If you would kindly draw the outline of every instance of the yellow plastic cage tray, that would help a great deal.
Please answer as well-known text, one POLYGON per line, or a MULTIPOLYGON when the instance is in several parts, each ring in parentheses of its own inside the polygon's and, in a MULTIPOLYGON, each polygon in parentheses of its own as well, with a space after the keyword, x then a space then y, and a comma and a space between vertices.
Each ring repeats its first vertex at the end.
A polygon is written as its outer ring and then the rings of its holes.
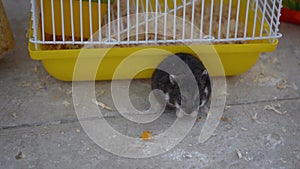
MULTIPOLYGON (((118 79, 124 79, 131 78, 131 74, 138 69, 141 69, 141 65, 154 68, 169 55, 165 51, 176 53, 183 52, 198 55, 208 69, 210 74, 213 76, 223 75, 220 69, 224 69, 225 75, 229 76, 242 74, 250 69, 257 61, 261 52, 270 52, 276 49, 278 42, 277 38, 281 35, 277 34, 264 39, 248 40, 246 44, 224 44, 204 45, 195 45, 191 44, 190 46, 176 45, 161 45, 157 46, 152 44, 145 46, 140 46, 134 47, 130 46, 120 47, 115 47, 110 49, 104 48, 84 49, 84 58, 81 57, 81 61, 83 61, 86 66, 87 74, 89 69, 89 64, 92 65, 99 60, 100 56, 104 58, 99 66, 95 78, 84 73, 75 79, 73 77, 74 67, 82 49, 53 50, 49 50, 46 48, 47 44, 42 42, 38 43, 32 39, 34 33, 31 21, 31 26, 29 30, 30 36, 30 40, 28 47, 31 58, 35 60, 41 60, 43 65, 50 75, 60 80, 66 81, 79 80, 111 80, 118 65, 130 55, 139 55, 135 59, 135 63, 123 68, 118 72, 122 72, 118 79), (215 66, 210 56, 215 54, 216 51, 222 63, 223 68, 215 67, 215 66), (105 52, 106 56, 101 56, 105 52), (191 50, 191 48, 195 49, 197 50, 191 50)), ((255 35, 259 35, 261 28, 268 30, 273 30, 274 28, 269 27, 270 23, 266 21, 262 22, 258 20, 254 24, 253 17, 265 18, 263 11, 267 11, 265 5, 252 5, 253 10, 250 11, 251 7, 247 8, 251 3, 244 1, 240 2, 236 0, 232 0, 232 6, 240 5, 240 14, 239 18, 247 18, 246 15, 248 15, 248 27, 247 32, 252 33, 255 28, 255 35)), ((136 74, 135 78, 151 78, 154 69, 147 69, 136 74)), ((41 29, 39 24, 38 29, 39 39, 41 39, 41 29)), ((103 11, 107 8, 107 4, 101 4, 103 11)), ((83 35, 88 37, 90 29, 85 29, 87 32, 83 35)), ((96 2, 92 2, 96 9, 98 0, 96 2)), ((223 5, 228 5, 229 1, 225 0, 223 5)), ((47 31, 50 35, 52 31, 50 27, 47 31)), ((273 4, 277 7, 280 8, 280 4, 273 4)), ((277 27, 276 22, 274 20, 275 30, 277 27)), ((61 17, 61 15, 57 15, 56 17, 61 17)), ((179 1, 182 3, 185 1, 179 1)), ((51 15, 50 13, 46 15, 51 15)), ((57 33, 62 33, 58 31, 57 33)))

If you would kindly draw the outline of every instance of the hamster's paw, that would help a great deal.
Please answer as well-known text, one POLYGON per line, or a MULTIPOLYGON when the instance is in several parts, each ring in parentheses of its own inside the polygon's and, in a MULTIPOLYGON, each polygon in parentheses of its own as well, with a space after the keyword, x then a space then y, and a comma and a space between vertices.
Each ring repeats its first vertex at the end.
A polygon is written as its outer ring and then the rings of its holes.
POLYGON ((189 115, 194 118, 197 117, 198 113, 198 111, 194 111, 189 115))
POLYGON ((206 105, 204 106, 199 110, 204 113, 208 113, 209 111, 209 107, 206 105))
POLYGON ((179 118, 181 118, 185 115, 184 114, 182 110, 178 109, 176 112, 176 116, 179 118))

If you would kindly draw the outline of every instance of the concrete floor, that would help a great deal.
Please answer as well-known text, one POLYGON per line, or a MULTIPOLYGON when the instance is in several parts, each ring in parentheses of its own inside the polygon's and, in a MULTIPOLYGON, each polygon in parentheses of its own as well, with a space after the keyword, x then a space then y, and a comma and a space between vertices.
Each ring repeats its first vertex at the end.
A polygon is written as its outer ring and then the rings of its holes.
MULTIPOLYGON (((227 108, 223 115, 225 119, 220 123, 213 137, 203 144, 197 142, 199 132, 204 122, 203 118, 195 124, 192 130, 184 140, 170 151, 161 155, 144 159, 132 159, 116 156, 100 148, 83 131, 77 119, 72 102, 72 84, 56 80, 48 75, 44 70, 40 62, 31 60, 28 54, 26 34, 28 29, 30 5, 28 0, 2 0, 8 13, 8 17, 15 35, 16 47, 15 51, 0 61, 0 155, 0 168, 115 168, 251 168, 282 168, 295 169, 300 167, 300 62, 300 26, 282 23, 280 29, 284 36, 280 41, 278 48, 275 52, 262 54, 257 64, 248 72, 242 75, 227 78, 228 87, 227 108), (273 104, 280 105, 279 111, 287 113, 281 114, 272 111, 264 110, 265 106, 273 104), (282 80, 286 80, 287 84, 278 89, 278 83, 282 80), (236 150, 241 152, 242 158, 238 157, 236 150), (24 154, 16 156, 20 152, 24 154)), ((175 118, 174 114, 168 113, 164 114, 161 120, 152 125, 143 126, 134 124, 130 124, 115 112, 104 112, 111 114, 107 120, 114 128, 125 134, 137 137, 145 129, 155 132, 160 132, 166 129, 175 118)), ((133 97, 140 99, 146 90, 150 88, 149 80, 134 81, 133 97)), ((96 83, 96 89, 106 91, 98 99, 112 106, 109 90, 110 82, 105 81, 96 83)))

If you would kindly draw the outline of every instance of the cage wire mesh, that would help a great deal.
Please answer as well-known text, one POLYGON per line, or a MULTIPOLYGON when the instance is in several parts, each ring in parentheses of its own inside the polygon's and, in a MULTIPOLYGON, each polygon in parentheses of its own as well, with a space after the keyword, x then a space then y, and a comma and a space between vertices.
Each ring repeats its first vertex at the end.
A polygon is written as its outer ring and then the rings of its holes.
POLYGON ((48 44, 73 45, 74 48, 80 47, 85 44, 97 44, 101 47, 105 47, 111 45, 118 45, 122 47, 124 45, 163 45, 175 43, 185 43, 209 41, 213 43, 247 43, 253 40, 259 40, 268 39, 271 44, 275 39, 282 36, 278 31, 280 12, 282 5, 282 0, 31 0, 32 6, 32 24, 33 34, 29 41, 35 44, 48 44))

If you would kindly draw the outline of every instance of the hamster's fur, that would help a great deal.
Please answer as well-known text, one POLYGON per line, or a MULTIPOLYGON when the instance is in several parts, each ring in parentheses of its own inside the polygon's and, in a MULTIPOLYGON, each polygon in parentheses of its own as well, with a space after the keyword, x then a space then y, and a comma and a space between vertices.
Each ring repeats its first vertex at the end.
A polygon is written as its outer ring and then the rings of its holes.
POLYGON ((198 112, 200 108, 206 105, 210 97, 211 93, 211 83, 210 78, 206 69, 201 61, 194 56, 190 54, 184 53, 178 53, 169 56, 160 63, 158 67, 154 72, 152 76, 152 90, 157 89, 162 90, 165 95, 164 97, 167 102, 167 109, 177 109, 181 108, 186 114, 190 114, 198 112), (181 63, 185 63, 191 71, 197 83, 199 92, 192 91, 194 87, 190 87, 191 83, 187 77, 187 72, 181 71, 179 64, 183 64, 181 63), (172 75, 158 68, 163 66, 168 66, 168 69, 172 69, 172 75), (182 62, 174 62, 174 57, 180 58, 182 62), (183 89, 180 87, 178 82, 186 87, 183 89))

